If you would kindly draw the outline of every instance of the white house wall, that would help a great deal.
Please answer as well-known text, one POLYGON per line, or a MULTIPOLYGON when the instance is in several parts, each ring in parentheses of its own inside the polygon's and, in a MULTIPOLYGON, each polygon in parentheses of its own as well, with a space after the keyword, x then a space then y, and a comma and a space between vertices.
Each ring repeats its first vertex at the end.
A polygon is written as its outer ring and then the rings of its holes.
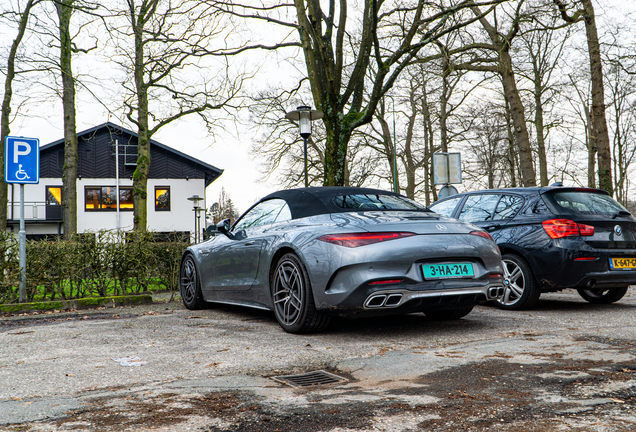
MULTIPOLYGON (((188 231, 194 234, 195 228, 195 215, 193 209, 193 203, 186 198, 195 195, 205 198, 205 179, 149 179, 147 184, 148 200, 148 228, 153 231, 188 231), (155 186, 163 187, 170 186, 170 211, 155 211, 155 186)), ((41 178, 39 184, 25 184, 25 217, 27 221, 26 230, 27 234, 57 234, 58 227, 57 223, 46 224, 42 223, 36 224, 28 223, 34 219, 45 221, 45 214, 46 186, 62 186, 62 178, 41 178)), ((87 232, 105 229, 116 229, 116 211, 85 211, 85 187, 115 186, 115 179, 82 178, 77 180, 78 232, 87 232)), ((14 198, 11 192, 11 185, 9 185, 9 204, 14 200, 14 219, 19 219, 20 185, 13 185, 14 198)), ((133 211, 120 211, 120 229, 129 230, 133 228, 133 211)), ((120 187, 132 186, 132 179, 120 179, 120 187)), ((202 212, 200 221, 202 230, 205 227, 205 216, 202 212)), ((200 207, 207 208, 205 200, 199 203, 200 207)), ((11 218, 11 208, 9 208, 9 218, 11 218)))

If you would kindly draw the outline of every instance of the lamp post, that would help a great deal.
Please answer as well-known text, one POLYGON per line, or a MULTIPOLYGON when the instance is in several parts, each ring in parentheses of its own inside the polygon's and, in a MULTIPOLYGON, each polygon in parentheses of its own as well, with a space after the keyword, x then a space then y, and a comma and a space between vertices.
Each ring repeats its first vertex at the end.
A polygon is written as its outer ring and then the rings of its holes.
POLYGON ((303 139, 304 145, 304 171, 305 187, 308 187, 308 172, 307 149, 307 141, 312 132, 311 124, 312 120, 315 120, 323 118, 323 113, 318 110, 312 110, 311 107, 303 105, 296 108, 297 109, 286 114, 286 118, 293 121, 298 121, 300 135, 303 139))
POLYGON ((198 244, 199 238, 199 224, 200 222, 199 218, 200 216, 199 212, 200 208, 199 206, 199 202, 205 199, 197 195, 193 195, 187 199, 193 202, 194 222, 194 232, 195 230, 194 242, 198 244))

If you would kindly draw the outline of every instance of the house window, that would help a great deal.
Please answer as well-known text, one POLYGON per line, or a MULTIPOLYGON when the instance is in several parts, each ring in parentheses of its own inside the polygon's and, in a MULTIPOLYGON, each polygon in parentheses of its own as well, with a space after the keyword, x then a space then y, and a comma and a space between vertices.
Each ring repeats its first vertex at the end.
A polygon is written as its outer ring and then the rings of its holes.
MULTIPOLYGON (((104 186, 100 187, 85 187, 85 211, 116 211, 117 202, 116 187, 112 186, 104 186)), ((133 210, 132 187, 119 187, 120 203, 119 210, 133 210)))
POLYGON ((46 186, 46 205, 62 205, 61 195, 62 197, 62 187, 58 186, 46 186))
POLYGON ((120 210, 128 210, 133 211, 133 188, 124 188, 120 187, 120 210))
POLYGON ((155 186, 155 211, 170 211, 170 186, 161 186, 163 187, 155 186))
POLYGON ((59 221, 63 220, 62 205, 62 186, 46 186, 45 190, 46 192, 46 196, 45 217, 47 221, 59 221))

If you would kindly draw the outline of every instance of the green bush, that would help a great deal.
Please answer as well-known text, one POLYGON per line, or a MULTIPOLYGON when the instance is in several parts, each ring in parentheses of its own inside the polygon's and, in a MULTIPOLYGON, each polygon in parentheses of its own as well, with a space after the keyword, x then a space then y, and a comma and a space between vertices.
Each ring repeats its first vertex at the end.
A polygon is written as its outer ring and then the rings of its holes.
MULTIPOLYGON (((50 241, 27 241, 27 301, 38 301, 144 293, 157 290, 178 290, 178 277, 180 258, 188 243, 178 238, 172 239, 160 238, 153 232, 138 233, 134 232, 100 231, 95 233, 81 234, 67 240, 61 239, 50 241)), ((19 282, 20 278, 18 240, 12 233, 0 233, 0 267, 3 277, 0 282, 0 303, 18 302, 19 297, 19 282)))

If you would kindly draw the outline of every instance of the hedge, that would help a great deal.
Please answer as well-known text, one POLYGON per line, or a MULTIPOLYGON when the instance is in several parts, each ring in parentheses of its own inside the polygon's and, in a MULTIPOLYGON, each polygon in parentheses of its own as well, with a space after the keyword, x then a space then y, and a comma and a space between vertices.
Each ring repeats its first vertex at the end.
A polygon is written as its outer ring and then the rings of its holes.
MULTIPOLYGON (((28 302, 39 301, 67 300, 90 297, 137 294, 155 290, 178 290, 178 277, 180 258, 189 243, 177 237, 171 238, 151 232, 140 233, 134 232, 100 231, 95 233, 81 234, 69 239, 57 239, 42 241, 27 241, 27 268, 26 293, 28 302)), ((0 270, 3 278, 0 284, 0 303, 13 303, 18 301, 20 275, 18 241, 13 233, 0 233, 0 270)))

